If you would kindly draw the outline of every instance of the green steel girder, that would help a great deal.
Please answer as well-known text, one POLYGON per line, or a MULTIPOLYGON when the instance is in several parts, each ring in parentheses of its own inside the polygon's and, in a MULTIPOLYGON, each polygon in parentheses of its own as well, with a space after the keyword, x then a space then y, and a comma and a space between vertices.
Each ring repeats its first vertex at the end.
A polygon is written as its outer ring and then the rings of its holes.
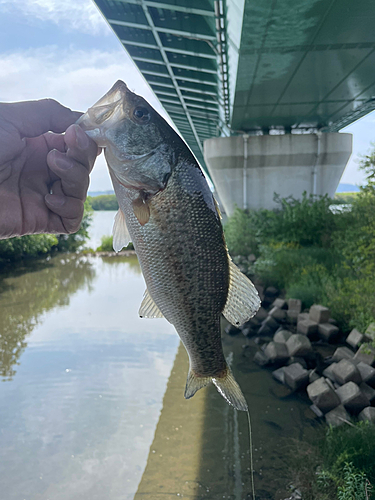
MULTIPOLYGON (((375 4, 373 0, 302 0, 298 2, 291 0, 244 0, 242 11, 242 30, 236 41, 236 50, 229 53, 231 65, 238 69, 231 77, 231 94, 232 102, 231 127, 235 130, 249 131, 272 127, 299 128, 310 128, 329 130, 338 130, 374 108, 375 84, 375 4), (364 102, 368 103, 361 111, 364 102)), ((228 14, 229 21, 235 17, 236 10, 229 7, 228 14)), ((227 5, 237 4, 236 0, 227 0, 227 5)), ((232 37, 236 35, 232 25, 232 37)))
POLYGON ((174 35, 176 36, 197 38, 201 40, 207 40, 212 42, 216 40, 216 37, 207 33, 201 32, 197 32, 191 31, 187 29, 181 29, 165 28, 161 26, 155 26, 154 24, 151 26, 143 23, 139 23, 128 21, 124 21, 117 19, 108 19, 108 22, 112 25, 116 25, 131 28, 141 29, 151 31, 155 37, 155 33, 164 33, 174 35))
POLYGON ((205 169, 203 157, 203 142, 206 138, 216 135, 225 118, 223 108, 222 76, 219 64, 217 22, 217 9, 213 0, 166 0, 162 2, 149 0, 95 0, 95 2, 122 43, 146 79, 205 169))
MULTIPOLYGON (((150 1, 145 0, 144 3, 147 7, 156 7, 160 9, 170 10, 176 12, 181 12, 185 14, 196 14, 194 15, 213 17, 214 15, 213 11, 209 10, 201 9, 197 8, 193 8, 186 5, 178 5, 170 3, 166 3, 150 1)), ((121 2, 126 4, 130 4, 139 5, 139 0, 118 0, 121 2)))

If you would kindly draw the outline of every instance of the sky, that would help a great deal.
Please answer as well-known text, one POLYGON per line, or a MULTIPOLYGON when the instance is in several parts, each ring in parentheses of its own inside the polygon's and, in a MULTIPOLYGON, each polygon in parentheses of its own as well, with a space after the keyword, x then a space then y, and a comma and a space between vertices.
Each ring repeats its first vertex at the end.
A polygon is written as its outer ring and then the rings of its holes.
MULTIPOLYGON (((50 97, 73 109, 84 111, 99 99, 119 79, 123 79, 133 91, 144 96, 160 113, 167 117, 165 112, 123 47, 91 0, 0 0, 0 101, 6 102, 35 99, 50 97)), ((358 168, 358 155, 368 152, 371 141, 375 140, 375 111, 341 131, 353 133, 353 153, 340 182, 360 185, 364 180, 364 175, 358 168)), ((91 177, 90 191, 104 191, 112 189, 111 183, 102 154, 97 161, 91 177)))

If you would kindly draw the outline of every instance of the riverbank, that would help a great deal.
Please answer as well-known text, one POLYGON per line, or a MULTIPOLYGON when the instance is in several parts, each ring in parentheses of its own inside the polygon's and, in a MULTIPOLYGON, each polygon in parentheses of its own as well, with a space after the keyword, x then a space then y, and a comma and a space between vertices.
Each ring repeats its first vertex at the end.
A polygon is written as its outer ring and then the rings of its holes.
POLYGON ((105 257, 114 258, 123 257, 136 256, 136 252, 133 250, 123 250, 119 252, 111 251, 97 251, 87 250, 82 252, 80 252, 84 255, 89 255, 95 257, 105 257))
MULTIPOLYGON (((183 394, 188 368, 188 360, 184 347, 180 344, 169 379, 154 439, 151 446, 146 467, 134 500, 139 500, 148 494, 157 499, 192 498, 199 500, 229 499, 234 500, 252 500, 251 489, 249 438, 247 415, 243 412, 238 412, 227 404, 212 385, 200 390, 189 400, 184 399, 183 394)), ((286 393, 269 373, 263 371, 252 359, 258 348, 257 344, 240 336, 229 336, 224 333, 227 323, 223 321, 223 344, 225 356, 231 360, 231 367, 249 405, 252 425, 255 487, 257 500, 284 500, 291 495, 290 447, 292 443, 302 449, 307 441, 314 441, 320 436, 321 428, 305 401, 295 394, 286 393)))
MULTIPOLYGON (((301 459, 295 463, 297 477, 305 477, 304 467, 312 478, 306 487, 306 480, 300 481, 303 500, 344 499, 366 500, 371 498, 370 483, 375 483, 375 452, 366 450, 364 438, 357 451, 352 449, 353 437, 365 429, 364 435, 375 437, 375 429, 372 423, 357 422, 353 415, 358 414, 368 418, 374 414, 374 388, 367 381, 367 372, 373 373, 375 338, 368 334, 375 322, 375 227, 373 214, 375 210, 375 168, 372 157, 367 157, 365 169, 368 174, 368 183, 345 210, 332 211, 330 199, 303 195, 302 200, 274 198, 278 201, 278 210, 236 210, 225 226, 226 240, 234 261, 250 278, 261 281, 264 289, 279 289, 282 298, 289 302, 289 309, 277 303, 274 310, 268 308, 272 300, 259 316, 243 329, 244 336, 253 337, 258 345, 257 360, 265 365, 270 363, 275 378, 285 384, 279 387, 288 392, 311 384, 309 395, 315 406, 315 414, 327 415, 327 422, 331 424, 346 422, 346 428, 329 431, 319 444, 305 447, 315 458, 306 469, 302 454, 297 454, 301 459), (333 442, 340 451, 341 460, 325 460, 325 451, 333 442), (311 308, 315 303, 327 317, 323 320, 311 318, 311 308), (322 407, 323 394, 331 397, 331 408, 322 407), (299 311, 290 311, 290 302, 299 302, 299 311), (327 349, 319 354, 320 366, 316 366, 317 350, 327 349), (337 346, 332 342, 337 334, 341 334, 337 346), (354 344, 345 345, 347 337, 349 341, 360 340, 354 344), (360 460, 361 455, 368 457, 366 464, 360 460), (346 378, 349 371, 355 378, 346 378), (315 334, 316 345, 311 346, 315 334), (346 432, 345 439, 339 434, 346 432), (344 376, 342 368, 348 370, 344 376), (284 323, 288 319, 292 325, 284 323)), ((303 399, 308 398, 304 390, 300 394, 303 399)))

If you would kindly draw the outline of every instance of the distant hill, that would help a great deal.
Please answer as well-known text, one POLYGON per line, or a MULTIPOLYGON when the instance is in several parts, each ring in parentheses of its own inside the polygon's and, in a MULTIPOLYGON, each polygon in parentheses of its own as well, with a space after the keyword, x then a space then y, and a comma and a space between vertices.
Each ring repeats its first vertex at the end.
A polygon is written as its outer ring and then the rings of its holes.
POLYGON ((360 190, 358 186, 352 184, 340 183, 337 188, 336 191, 336 193, 353 192, 359 192, 360 190))
POLYGON ((88 192, 88 196, 94 197, 98 196, 107 195, 112 195, 114 194, 114 190, 110 190, 106 191, 90 191, 88 192))

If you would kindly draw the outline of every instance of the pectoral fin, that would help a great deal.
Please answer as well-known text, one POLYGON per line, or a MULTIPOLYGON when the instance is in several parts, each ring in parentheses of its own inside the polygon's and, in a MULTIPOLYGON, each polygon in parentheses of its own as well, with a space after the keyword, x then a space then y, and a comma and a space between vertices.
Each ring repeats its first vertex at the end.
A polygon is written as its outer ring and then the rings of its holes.
POLYGON ((137 199, 132 202, 133 211, 135 216, 138 220, 141 225, 143 226, 149 221, 150 215, 150 209, 146 201, 140 196, 137 199))
POLYGON ((113 247, 116 252, 119 252, 122 248, 127 246, 131 242, 131 238, 129 232, 127 228, 125 217, 120 208, 116 215, 114 220, 113 233, 113 247))
POLYGON ((150 295, 147 289, 146 289, 143 300, 140 307, 139 312, 139 316, 142 318, 162 318, 164 317, 160 310, 150 295))
POLYGON ((253 283, 235 266, 228 254, 229 264, 229 270, 230 274, 229 287, 227 301, 223 311, 223 314, 230 323, 236 326, 240 326, 250 319, 260 307, 260 299, 257 291, 253 283))

